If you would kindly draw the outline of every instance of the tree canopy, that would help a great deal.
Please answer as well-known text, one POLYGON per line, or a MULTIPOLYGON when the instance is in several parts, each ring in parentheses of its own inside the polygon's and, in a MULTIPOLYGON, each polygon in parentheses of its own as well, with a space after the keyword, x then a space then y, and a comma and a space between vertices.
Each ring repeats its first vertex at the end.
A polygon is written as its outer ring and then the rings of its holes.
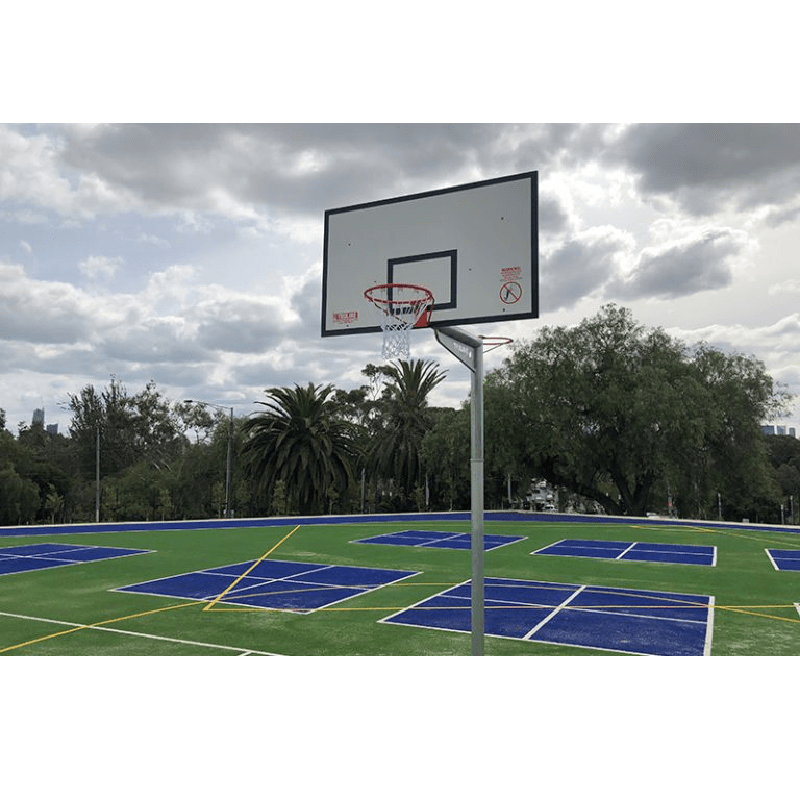
POLYGON ((245 422, 243 428, 246 438, 242 451, 248 473, 267 497, 271 497, 279 482, 298 507, 299 513, 325 513, 327 500, 347 492, 353 477, 353 463, 358 457, 353 423, 335 413, 337 405, 332 398, 333 385, 320 386, 310 383, 304 387, 266 389, 269 400, 258 402, 266 409, 245 422))
POLYGON ((717 492, 736 493, 770 493, 773 489, 764 466, 765 447, 758 423, 780 410, 784 397, 758 360, 738 354, 726 354, 703 345, 691 350, 659 328, 649 329, 633 321, 630 310, 611 305, 574 327, 543 327, 532 341, 517 344, 501 368, 487 376, 487 415, 492 418, 495 435, 505 428, 509 462, 598 503, 609 513, 643 515, 649 508, 657 488, 671 495, 682 511, 703 510, 717 492))
MULTIPOLYGON (((763 436, 760 423, 784 415, 788 397, 756 358, 699 344, 689 346, 660 329, 636 323, 629 310, 611 304, 574 327, 544 327, 513 345, 503 365, 485 376, 484 486, 487 509, 524 497, 532 480, 549 482, 577 508, 600 506, 608 513, 635 515, 669 511, 686 518, 718 517, 778 523, 800 504, 800 442, 789 436, 763 436)), ((457 509, 470 507, 470 428, 468 399, 458 408, 433 406, 432 393, 447 373, 428 359, 365 366, 365 385, 339 391, 330 384, 270 388, 255 414, 233 420, 232 504, 237 516, 457 509)), ((203 405, 168 401, 152 381, 133 395, 114 376, 106 387, 86 386, 70 398, 70 436, 48 433, 40 422, 20 426, 17 437, 0 428, 0 524, 92 521, 99 488, 102 520, 197 519, 223 515, 225 504, 230 418, 220 410, 214 415, 203 405), (95 471, 100 452, 100 486, 95 471)))

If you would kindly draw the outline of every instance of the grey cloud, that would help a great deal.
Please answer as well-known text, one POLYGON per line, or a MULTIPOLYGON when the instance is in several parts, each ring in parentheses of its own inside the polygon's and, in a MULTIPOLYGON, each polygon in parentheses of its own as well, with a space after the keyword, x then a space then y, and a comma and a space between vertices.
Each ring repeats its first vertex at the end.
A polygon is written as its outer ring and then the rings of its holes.
POLYGON ((87 310, 84 306, 86 298, 71 286, 63 283, 52 283, 30 280, 21 268, 0 265, 0 278, 2 285, 0 296, 0 340, 29 342, 43 344, 71 344, 84 340, 90 331, 87 310))
POLYGON ((325 209, 474 180, 476 172, 488 175, 545 168, 553 159, 575 160, 602 142, 603 126, 459 124, 269 124, 243 125, 221 124, 129 124, 103 126, 89 130, 71 125, 57 129, 65 144, 61 155, 67 167, 99 176, 120 190, 128 191, 156 210, 184 209, 213 210, 214 192, 220 187, 238 201, 251 204, 272 214, 319 216, 325 209))
POLYGON ((327 207, 374 199, 375 192, 390 191, 396 184, 420 179, 427 183, 439 176, 443 180, 464 165, 475 164, 479 155, 489 150, 497 135, 497 125, 329 125, 127 124, 103 126, 89 131, 68 125, 59 132, 67 141, 62 157, 70 167, 93 173, 140 196, 147 203, 203 209, 216 187, 221 186, 239 200, 270 207, 279 211, 315 215, 327 207))
POLYGON ((608 162, 625 165, 638 173, 641 190, 646 194, 668 196, 692 212, 706 214, 717 212, 729 204, 741 210, 784 202, 800 193, 800 124, 647 124, 629 127, 609 149, 605 157, 608 162))
POLYGON ((570 239, 542 261, 540 286, 543 310, 551 312, 561 308, 569 308, 582 298, 601 288, 616 272, 619 257, 627 251, 629 242, 620 231, 610 227, 593 232, 591 236, 570 239))
POLYGON ((557 197, 544 193, 540 191, 539 204, 539 228, 541 233, 546 233, 550 235, 554 235, 568 231, 571 225, 570 217, 557 197))
POLYGON ((738 258, 743 255, 747 245, 743 238, 728 230, 709 230, 693 241, 680 242, 658 252, 644 251, 632 274, 624 278, 612 281, 607 288, 607 293, 614 294, 626 299, 634 299, 642 297, 674 298, 725 287, 731 284, 733 274, 732 270, 738 258))
POLYGON ((284 338, 291 337, 298 325, 282 314, 280 304, 255 298, 248 300, 238 298, 222 300, 213 304, 204 304, 196 309, 198 324, 196 342, 203 348, 209 351, 217 350, 238 353, 263 353, 277 346, 284 338))
POLYGON ((181 326, 178 320, 153 318, 142 321, 130 326, 119 327, 96 338, 96 350, 111 360, 120 360, 128 362, 161 363, 173 364, 194 360, 202 360, 206 355, 205 350, 197 343, 180 333, 181 326))

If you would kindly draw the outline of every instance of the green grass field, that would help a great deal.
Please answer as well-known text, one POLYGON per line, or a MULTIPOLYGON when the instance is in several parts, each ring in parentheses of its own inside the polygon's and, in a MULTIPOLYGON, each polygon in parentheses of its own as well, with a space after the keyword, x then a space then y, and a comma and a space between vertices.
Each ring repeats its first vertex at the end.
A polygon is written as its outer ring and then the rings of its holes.
MULTIPOLYGON (((470 578, 470 551, 352 543, 354 539, 411 528, 468 532, 471 524, 449 520, 422 523, 394 521, 353 524, 313 524, 242 528, 81 533, 0 538, 0 548, 48 542, 135 548, 154 552, 33 572, 0 575, 0 654, 11 656, 111 655, 116 656, 226 655, 427 656, 470 655, 470 634, 376 623, 394 612, 470 578), (129 584, 260 558, 266 554, 272 559, 419 571, 418 575, 309 614, 243 608, 232 605, 111 591, 129 584)), ((715 596, 712 655, 800 656, 800 572, 776 572, 764 548, 800 549, 798 533, 712 527, 544 521, 533 517, 528 522, 485 521, 485 533, 525 536, 525 540, 485 553, 485 575, 715 596), (674 565, 567 557, 529 555, 532 551, 564 538, 714 545, 718 548, 716 567, 674 565)), ((610 655, 606 651, 485 637, 486 656, 563 656, 610 655)))

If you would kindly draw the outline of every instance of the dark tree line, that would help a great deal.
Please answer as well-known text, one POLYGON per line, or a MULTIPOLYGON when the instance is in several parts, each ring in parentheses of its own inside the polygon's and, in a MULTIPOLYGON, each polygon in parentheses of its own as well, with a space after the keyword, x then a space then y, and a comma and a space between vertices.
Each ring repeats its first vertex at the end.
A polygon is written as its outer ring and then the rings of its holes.
MULTIPOLYGON (((627 309, 608 306, 576 327, 540 327, 531 340, 513 344, 501 368, 487 374, 485 388, 485 506, 503 507, 525 495, 532 479, 546 480, 558 488, 559 503, 636 516, 652 511, 693 518, 717 518, 779 522, 782 504, 786 518, 800 499, 800 441, 784 436, 764 437, 759 423, 783 412, 788 397, 755 358, 716 350, 704 344, 689 347, 662 331, 637 324, 627 309)), ((235 516, 467 509, 470 504, 470 442, 469 401, 457 409, 431 405, 431 393, 447 374, 434 362, 411 360, 364 368, 365 384, 351 392, 313 383, 268 389, 252 415, 234 420, 230 500, 235 516)), ((203 405, 168 401, 152 382, 133 396, 114 378, 100 391, 90 384, 69 398, 69 436, 47 434, 41 425, 21 426, 17 436, 0 430, 0 524, 92 521, 97 511, 99 466, 99 515, 102 520, 199 519, 224 515, 230 418, 203 405)))

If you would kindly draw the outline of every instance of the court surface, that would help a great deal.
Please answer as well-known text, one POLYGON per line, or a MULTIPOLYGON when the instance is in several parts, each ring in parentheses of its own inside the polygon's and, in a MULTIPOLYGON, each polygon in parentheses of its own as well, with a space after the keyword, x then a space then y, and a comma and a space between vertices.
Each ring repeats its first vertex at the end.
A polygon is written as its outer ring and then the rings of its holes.
POLYGON ((782 571, 800 571, 800 550, 766 549, 766 552, 775 570, 782 571))
MULTIPOLYGON (((405 530, 403 531, 387 533, 364 539, 355 540, 355 543, 377 544, 448 549, 471 550, 471 534, 424 530, 405 530)), ((483 534, 483 550, 488 551, 522 540, 526 537, 494 534, 483 534)))
POLYGON ((0 548, 0 575, 40 570, 125 556, 153 552, 146 550, 112 547, 43 543, 0 548))
MULTIPOLYGON (((709 655, 711 646, 714 598, 710 596, 492 577, 485 577, 484 582, 484 629, 485 635, 634 654, 694 656, 709 655)), ((380 622, 469 633, 471 629, 471 582, 467 581, 386 618, 380 622)))
POLYGON ((533 552, 532 555, 552 555, 635 561, 655 562, 671 564, 692 564, 706 566, 716 566, 716 547, 679 544, 664 544, 641 542, 608 541, 575 539, 565 539, 533 552))
POLYGON ((272 560, 252 560, 241 563, 202 570, 125 586, 115 591, 188 599, 204 600, 264 609, 282 610, 308 613, 352 597, 366 593, 419 573, 399 570, 343 566, 272 560))

